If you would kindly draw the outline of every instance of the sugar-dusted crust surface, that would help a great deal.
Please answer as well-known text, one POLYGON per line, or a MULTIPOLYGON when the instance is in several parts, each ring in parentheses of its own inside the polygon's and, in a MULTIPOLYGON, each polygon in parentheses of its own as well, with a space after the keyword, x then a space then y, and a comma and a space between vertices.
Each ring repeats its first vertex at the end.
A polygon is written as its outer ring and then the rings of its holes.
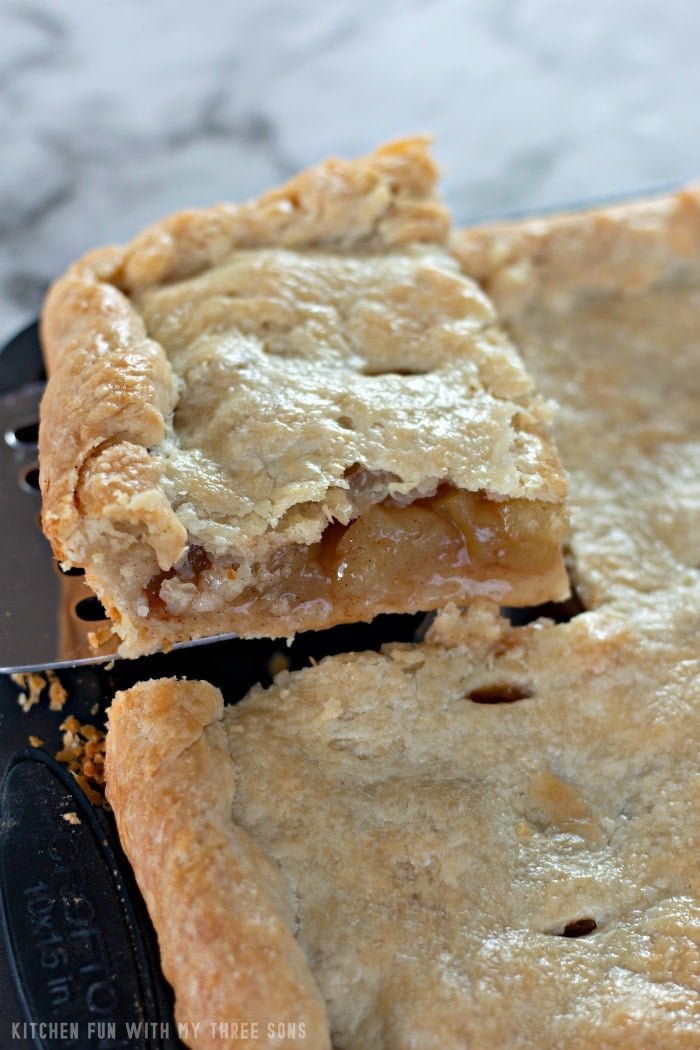
POLYGON ((559 402, 552 431, 571 480, 571 548, 574 580, 586 607, 611 602, 620 608, 634 608, 641 601, 653 610, 659 590, 693 588, 698 582, 700 552, 700 185, 673 194, 601 210, 455 232, 450 245, 467 273, 478 280, 491 297, 543 393, 559 402))
MULTIPOLYGON (((585 613, 566 624, 509 628, 487 607, 475 606, 467 617, 448 609, 424 644, 388 646, 380 653, 338 655, 294 674, 282 673, 270 689, 255 688, 238 706, 224 708, 211 686, 172 680, 141 684, 116 698, 109 713, 107 783, 119 830, 159 932, 165 971, 174 986, 179 1020, 278 1015, 278 1000, 248 1002, 252 921, 257 939, 262 924, 245 899, 273 879, 277 896, 264 927, 277 944, 279 915, 293 932, 326 1004, 332 1044, 345 1050, 456 1050, 505 1046, 548 1048, 697 1047, 700 1030, 700 780, 697 767, 699 684, 697 602, 665 606, 665 632, 605 610, 585 613), (195 1010, 190 991, 217 959, 210 981, 219 995, 195 1010), (205 918, 226 897, 215 925, 205 918)), ((265 989, 285 985, 298 970, 255 940, 257 981, 265 989)), ((319 1046, 330 1036, 319 1013, 308 1027, 319 1046)))
MULTIPOLYGON (((82 566, 123 638, 122 655, 133 655, 191 637, 231 631, 247 636, 283 635, 391 611, 415 610, 487 593, 512 605, 564 597, 567 585, 558 551, 566 526, 564 472, 545 429, 551 409, 538 395, 484 293, 463 274, 447 248, 448 216, 432 196, 436 171, 422 138, 385 146, 361 161, 329 161, 249 204, 182 213, 149 229, 128 246, 87 255, 54 285, 47 299, 41 331, 50 377, 42 407, 40 454, 44 528, 60 560, 82 566), (525 532, 541 534, 546 564, 533 570, 527 555, 519 571, 438 587, 414 565, 415 587, 353 592, 343 556, 327 568, 325 546, 309 570, 302 560, 333 524, 342 529, 377 505, 389 504, 391 513, 445 491, 477 493, 492 507, 514 499, 536 515, 507 541, 516 548, 525 532)), ((423 527, 405 519, 396 534, 399 548, 423 527)), ((369 529, 381 548, 381 527, 369 529)), ((412 579, 401 564, 396 579, 412 579)))

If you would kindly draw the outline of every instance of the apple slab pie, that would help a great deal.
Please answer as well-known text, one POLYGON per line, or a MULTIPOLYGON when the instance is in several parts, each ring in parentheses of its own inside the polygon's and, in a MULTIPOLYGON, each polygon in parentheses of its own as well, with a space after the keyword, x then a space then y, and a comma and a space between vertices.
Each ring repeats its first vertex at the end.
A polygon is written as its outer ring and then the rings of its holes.
POLYGON ((177 1020, 199 1027, 189 1042, 200 1050, 222 1046, 217 1022, 238 1020, 254 1026, 229 1046, 301 1046, 341 1050, 483 1050, 506 1046, 540 1050, 700 1048, 700 368, 700 193, 688 190, 650 203, 456 234, 451 246, 465 269, 488 288, 544 392, 559 401, 555 435, 571 477, 571 571, 584 608, 565 622, 541 617, 516 627, 484 596, 465 611, 446 605, 420 644, 394 643, 377 652, 339 654, 255 688, 239 703, 228 707, 212 684, 167 678, 139 684, 114 698, 107 737, 107 786, 119 830, 158 932, 164 970, 175 990, 177 1020))
POLYGON ((283 637, 340 623, 370 620, 382 612, 417 612, 485 596, 510 607, 564 599, 570 590, 560 550, 567 528, 565 476, 547 430, 552 405, 540 397, 484 292, 460 268, 449 248, 449 216, 433 196, 436 171, 423 138, 387 145, 362 160, 326 162, 252 202, 178 214, 150 228, 126 247, 99 249, 78 262, 50 290, 41 322, 49 378, 41 410, 40 461, 44 529, 62 565, 82 567, 121 639, 120 655, 136 656, 191 639, 233 633, 243 637, 283 637))

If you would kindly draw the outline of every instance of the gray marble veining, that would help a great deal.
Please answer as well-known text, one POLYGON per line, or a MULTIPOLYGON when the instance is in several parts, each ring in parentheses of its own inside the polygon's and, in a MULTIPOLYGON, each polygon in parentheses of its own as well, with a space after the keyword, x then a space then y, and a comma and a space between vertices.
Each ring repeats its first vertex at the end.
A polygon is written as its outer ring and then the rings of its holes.
POLYGON ((247 198, 327 155, 363 153, 384 139, 418 131, 431 131, 443 173, 442 191, 457 221, 616 196, 666 182, 700 177, 700 4, 687 0, 457 0, 296 0, 197 1, 167 0, 0 0, 0 125, 3 163, 0 169, 0 340, 35 316, 48 281, 91 246, 130 237, 147 222, 180 207, 247 198))

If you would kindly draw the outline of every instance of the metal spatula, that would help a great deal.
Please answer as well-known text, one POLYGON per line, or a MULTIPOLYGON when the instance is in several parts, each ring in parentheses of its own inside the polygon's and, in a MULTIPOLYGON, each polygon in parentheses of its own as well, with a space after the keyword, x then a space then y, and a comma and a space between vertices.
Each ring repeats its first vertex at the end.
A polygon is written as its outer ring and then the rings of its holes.
POLYGON ((38 410, 43 387, 43 373, 36 325, 31 325, 8 343, 0 353, 0 521, 2 552, 0 575, 2 606, 0 613, 0 670, 7 671, 36 669, 97 659, 89 650, 87 633, 95 627, 94 618, 105 618, 98 603, 79 575, 62 574, 39 525, 40 502, 37 453, 38 410), (60 637, 68 624, 75 626, 70 639, 60 637), (70 609, 68 616, 62 616, 61 609, 70 609))

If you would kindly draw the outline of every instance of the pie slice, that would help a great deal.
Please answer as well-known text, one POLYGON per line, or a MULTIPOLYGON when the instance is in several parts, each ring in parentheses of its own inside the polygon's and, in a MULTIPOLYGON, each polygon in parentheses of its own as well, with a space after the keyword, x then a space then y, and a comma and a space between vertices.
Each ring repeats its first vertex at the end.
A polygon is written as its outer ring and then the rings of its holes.
POLYGON ((116 696, 109 713, 106 779, 118 827, 158 933, 164 972, 175 990, 176 1016, 189 1045, 197 1048, 299 1046, 356 1050, 457 1050, 468 1047, 606 1048, 697 1048, 700 1023, 700 833, 698 608, 666 606, 664 634, 605 607, 565 622, 510 628, 487 603, 475 603, 466 615, 451 609, 440 615, 425 644, 391 644, 379 653, 343 654, 277 679, 231 707, 209 683, 167 679, 144 682, 116 696))
POLYGON ((436 172, 423 139, 388 145, 354 162, 329 161, 251 203, 179 214, 149 229, 128 246, 97 251, 77 263, 49 292, 41 334, 50 376, 41 412, 40 451, 44 528, 61 563, 82 567, 122 639, 121 655, 134 656, 199 637, 223 634, 280 637, 391 612, 415 612, 485 596, 510 607, 563 599, 569 591, 560 548, 567 528, 565 475, 546 430, 551 405, 540 398, 484 293, 465 275, 447 248, 448 216, 432 195, 436 172))

